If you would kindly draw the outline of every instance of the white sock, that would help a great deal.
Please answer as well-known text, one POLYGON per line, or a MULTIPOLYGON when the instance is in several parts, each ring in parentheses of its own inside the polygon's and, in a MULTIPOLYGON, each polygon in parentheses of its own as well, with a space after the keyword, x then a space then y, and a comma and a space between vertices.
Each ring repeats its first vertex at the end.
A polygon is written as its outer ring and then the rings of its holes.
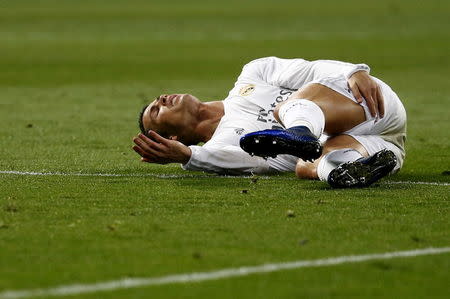
POLYGON ((281 121, 285 128, 289 128, 297 126, 304 126, 308 128, 318 139, 323 132, 325 123, 325 119, 324 114, 319 106, 313 102, 305 99, 295 99, 283 104, 279 111, 279 117, 281 121))
POLYGON ((332 151, 323 156, 320 161, 317 168, 317 172, 318 176, 321 181, 327 181, 330 172, 342 163, 351 162, 355 161, 363 156, 359 152, 354 149, 348 148, 344 148, 346 149, 341 149, 332 151))

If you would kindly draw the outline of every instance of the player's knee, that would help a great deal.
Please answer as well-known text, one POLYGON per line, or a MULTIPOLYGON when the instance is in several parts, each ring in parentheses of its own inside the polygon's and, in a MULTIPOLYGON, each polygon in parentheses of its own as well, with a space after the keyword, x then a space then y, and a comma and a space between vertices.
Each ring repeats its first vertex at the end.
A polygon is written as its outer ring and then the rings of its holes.
POLYGON ((298 91, 296 91, 285 101, 277 103, 277 104, 275 107, 273 114, 275 118, 278 122, 282 124, 282 122, 279 115, 281 107, 287 103, 291 102, 292 100, 296 100, 301 98, 301 93, 298 91))

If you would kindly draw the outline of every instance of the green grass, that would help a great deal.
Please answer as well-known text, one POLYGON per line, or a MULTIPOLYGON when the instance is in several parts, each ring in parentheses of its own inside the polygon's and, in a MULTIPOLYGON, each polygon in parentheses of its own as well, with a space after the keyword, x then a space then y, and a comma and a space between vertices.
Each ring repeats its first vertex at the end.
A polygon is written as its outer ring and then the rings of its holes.
MULTIPOLYGON (((76 283, 90 283, 125 277, 148 277, 276 262, 434 247, 449 246, 449 186, 442 186, 387 183, 393 181, 450 182, 449 176, 442 173, 450 170, 449 110, 450 102, 448 78, 450 43, 449 4, 444 1, 301 1, 71 1, 0 1, 0 170, 82 173, 156 174, 185 175, 178 165, 161 166, 142 164, 131 148, 133 135, 137 132, 137 114, 145 101, 165 92, 190 92, 205 100, 222 100, 231 88, 243 64, 252 59, 269 55, 364 62, 372 66, 372 73, 388 82, 404 101, 408 114, 407 158, 402 171, 371 188, 358 190, 330 190, 325 183, 295 180, 293 174, 263 178, 254 183, 248 178, 225 178, 197 173, 181 178, 127 177, 20 176, 0 174, 0 290, 37 288, 76 283), (295 211, 295 218, 285 216, 288 209, 295 211)), ((447 298, 450 257, 442 255, 295 270, 191 284, 158 286, 76 296, 80 298, 231 298, 359 297, 364 298, 447 298)))

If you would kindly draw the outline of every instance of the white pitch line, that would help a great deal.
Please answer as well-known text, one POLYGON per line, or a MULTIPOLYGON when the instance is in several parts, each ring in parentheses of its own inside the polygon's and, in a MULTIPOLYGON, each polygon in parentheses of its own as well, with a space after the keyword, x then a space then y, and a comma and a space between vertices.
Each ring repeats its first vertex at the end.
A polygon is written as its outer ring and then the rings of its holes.
POLYGON ((408 184, 415 185, 413 184, 422 185, 427 185, 444 186, 450 186, 450 183, 440 182, 427 182, 417 181, 419 182, 411 181, 386 181, 383 183, 388 184, 408 184))
POLYGON ((0 293, 0 299, 11 299, 37 297, 46 296, 64 296, 115 290, 120 289, 125 289, 157 285, 181 283, 198 282, 244 276, 255 274, 267 273, 293 269, 313 267, 320 267, 344 264, 349 263, 356 263, 374 260, 381 260, 405 257, 413 257, 425 255, 435 255, 450 252, 450 247, 442 247, 440 248, 430 248, 374 254, 344 256, 312 260, 302 260, 280 263, 265 264, 257 266, 250 266, 235 268, 231 268, 207 272, 199 272, 171 275, 158 277, 136 278, 127 278, 91 284, 80 284, 64 285, 45 289, 15 290, 8 290, 0 293))
MULTIPOLYGON (((151 173, 143 174, 136 173, 126 174, 102 173, 73 173, 51 172, 41 172, 19 171, 0 171, 0 174, 14 175, 33 176, 67 176, 90 177, 149 177, 165 179, 178 178, 250 178, 253 176, 228 176, 206 175, 199 175, 185 174, 181 175, 173 174, 155 174, 151 173)), ((269 178, 267 177, 258 177, 259 178, 269 178)))
MULTIPOLYGON (((179 175, 175 174, 154 174, 150 173, 144 174, 135 173, 127 174, 101 173, 73 173, 51 172, 42 172, 20 171, 0 171, 0 174, 11 175, 36 176, 65 176, 88 177, 150 177, 162 179, 195 178, 251 178, 255 177, 255 176, 233 176, 227 175, 223 176, 217 175, 201 175, 183 174, 179 175)), ((423 185, 446 186, 450 186, 450 183, 441 182, 403 181, 384 181, 383 184, 392 184, 415 185, 423 185)), ((297 180, 297 178, 287 177, 265 176, 256 176, 258 179, 272 179, 293 180, 297 180)))

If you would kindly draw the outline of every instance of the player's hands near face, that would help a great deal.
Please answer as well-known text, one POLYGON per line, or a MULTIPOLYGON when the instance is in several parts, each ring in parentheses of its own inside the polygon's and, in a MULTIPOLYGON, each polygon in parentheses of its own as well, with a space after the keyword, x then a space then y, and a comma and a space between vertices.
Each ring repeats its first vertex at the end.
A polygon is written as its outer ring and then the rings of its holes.
POLYGON ((379 86, 369 75, 366 71, 358 71, 351 76, 348 80, 348 84, 353 94, 359 103, 362 103, 365 99, 370 112, 372 116, 382 118, 384 115, 384 100, 379 86))
POLYGON ((191 154, 191 149, 178 141, 165 138, 153 131, 149 131, 150 138, 142 134, 140 134, 133 139, 134 144, 133 148, 141 157, 141 161, 151 163, 163 164, 172 163, 180 163, 184 164, 189 161, 191 154))

